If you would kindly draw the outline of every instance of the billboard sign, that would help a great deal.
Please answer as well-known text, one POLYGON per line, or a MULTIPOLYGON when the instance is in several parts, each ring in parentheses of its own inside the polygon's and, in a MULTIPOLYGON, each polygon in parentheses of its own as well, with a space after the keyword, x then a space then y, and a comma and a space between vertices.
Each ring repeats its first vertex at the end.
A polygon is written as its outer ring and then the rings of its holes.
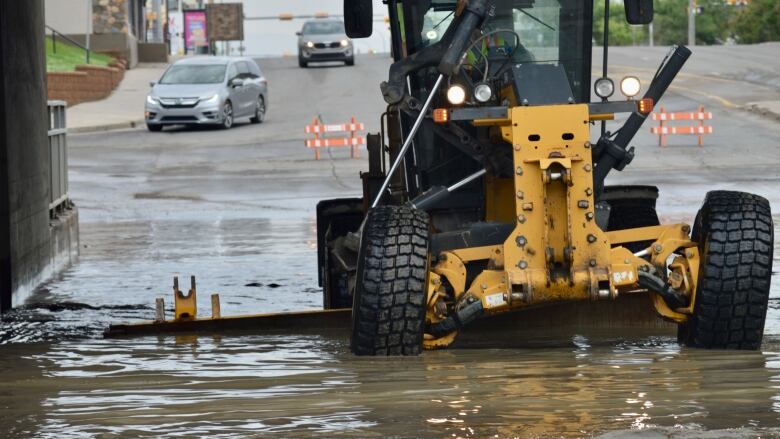
POLYGON ((215 3, 206 5, 206 12, 208 24, 208 39, 211 41, 240 41, 244 39, 244 31, 243 26, 244 20, 242 3, 215 3))
POLYGON ((206 12, 203 10, 185 10, 183 14, 185 54, 191 51, 198 53, 203 53, 204 49, 198 49, 201 47, 208 47, 209 43, 207 37, 207 23, 206 12))

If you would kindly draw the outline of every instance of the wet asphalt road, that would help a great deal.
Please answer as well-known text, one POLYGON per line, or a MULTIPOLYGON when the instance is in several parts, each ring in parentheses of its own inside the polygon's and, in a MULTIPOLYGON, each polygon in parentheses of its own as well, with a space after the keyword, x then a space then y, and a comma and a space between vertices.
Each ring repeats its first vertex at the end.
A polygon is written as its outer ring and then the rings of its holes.
MULTIPOLYGON (((259 61, 270 81, 269 117, 263 125, 238 124, 232 131, 175 129, 153 134, 140 129, 70 136, 71 194, 80 210, 82 247, 79 263, 41 289, 25 308, 4 317, 0 332, 0 425, 7 437, 158 436, 162 435, 263 436, 444 437, 579 436, 630 430, 645 437, 698 437, 713 429, 709 437, 780 436, 780 349, 780 285, 775 280, 764 347, 756 353, 708 352, 680 348, 669 335, 648 333, 548 333, 541 349, 511 339, 504 349, 469 349, 433 352, 414 359, 356 359, 350 355, 345 334, 207 336, 102 340, 99 335, 109 322, 152 318, 154 298, 163 295, 170 305, 170 277, 197 274, 202 313, 208 315, 206 294, 220 292, 223 315, 319 308, 322 300, 316 282, 315 205, 319 199, 360 194, 359 173, 366 161, 349 159, 348 150, 334 150, 317 163, 303 144, 303 126, 318 114, 327 122, 342 122, 354 115, 376 132, 383 107, 377 84, 385 76, 389 59, 364 56, 354 68, 336 67, 299 70, 293 59, 259 61)), ((745 71, 706 74, 722 57, 711 55, 680 79, 663 103, 669 110, 690 110, 702 103, 715 113, 715 132, 700 149, 692 138, 673 139, 667 149, 659 149, 646 126, 636 139, 637 159, 626 171, 612 176, 612 182, 659 184, 661 221, 691 221, 707 190, 722 188, 758 192, 779 207, 780 124, 728 105, 740 105, 733 90, 739 77, 765 78, 746 87, 767 99, 780 94, 778 84, 767 78, 771 58, 760 51, 752 57, 765 57, 745 71)), ((664 50, 647 50, 647 60, 614 51, 615 73, 633 69, 649 78, 664 50)))

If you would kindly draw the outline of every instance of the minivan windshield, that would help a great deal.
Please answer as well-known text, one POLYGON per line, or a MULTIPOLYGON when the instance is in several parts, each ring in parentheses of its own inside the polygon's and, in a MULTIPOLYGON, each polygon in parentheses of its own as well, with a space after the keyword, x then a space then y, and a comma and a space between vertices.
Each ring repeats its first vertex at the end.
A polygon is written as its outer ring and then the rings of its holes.
POLYGON ((174 65, 167 70, 159 82, 161 84, 204 84, 221 83, 225 77, 226 65, 220 65, 210 64, 202 65, 189 64, 185 65, 174 65))
POLYGON ((309 22, 304 25, 302 33, 306 35, 327 34, 345 34, 344 24, 342 22, 332 21, 323 21, 321 22, 309 22))

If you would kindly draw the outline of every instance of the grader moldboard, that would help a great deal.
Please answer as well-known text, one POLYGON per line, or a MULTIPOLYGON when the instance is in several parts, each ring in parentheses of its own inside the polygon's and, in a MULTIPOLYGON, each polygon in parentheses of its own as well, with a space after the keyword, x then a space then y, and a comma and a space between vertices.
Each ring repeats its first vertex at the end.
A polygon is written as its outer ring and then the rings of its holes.
MULTIPOLYGON (((593 0, 387 0, 394 62, 381 89, 388 106, 382 118, 382 135, 369 135, 369 171, 362 174, 364 198, 322 201, 318 206, 319 269, 325 308, 352 307, 351 349, 357 355, 410 355, 450 345, 462 329, 479 318, 546 305, 582 301, 613 301, 623 296, 644 295, 648 310, 678 325, 679 342, 701 348, 757 349, 761 343, 770 285, 773 242, 772 220, 768 200, 750 193, 709 191, 693 224, 660 225, 655 209, 656 186, 604 186, 605 177, 612 169, 623 170, 635 156, 628 144, 692 53, 684 46, 672 48, 642 98, 638 78, 625 77, 618 86, 626 99, 609 100, 617 87, 607 75, 608 22, 605 18, 604 75, 593 84, 600 101, 590 102, 593 0), (610 134, 603 125, 618 113, 630 114, 621 128, 610 134), (599 140, 591 144, 591 125, 602 124, 599 140)), ((355 39, 372 35, 372 0, 344 0, 346 33, 355 39)), ((648 24, 653 18, 653 0, 624 0, 626 19, 630 24, 648 24)))
MULTIPOLYGON (((745 192, 709 191, 691 229, 687 224, 660 225, 655 206, 659 190, 652 186, 604 186, 605 178, 612 169, 623 170, 634 158, 631 140, 691 54, 686 47, 676 47, 666 56, 643 97, 637 77, 625 77, 618 86, 626 99, 610 99, 618 87, 607 77, 609 1, 605 1, 603 74, 592 86, 600 100, 590 102, 593 0, 387 0, 394 62, 381 89, 387 104, 380 134, 368 135, 369 171, 362 173, 363 198, 324 200, 317 205, 318 264, 325 311, 220 317, 218 296, 212 296, 212 319, 196 319, 195 279, 186 297, 174 282, 175 320, 166 322, 163 299, 157 299, 157 321, 109 327, 106 336, 235 330, 321 330, 351 325, 351 350, 358 355, 418 355, 422 349, 443 348, 476 333, 476 342, 487 346, 494 338, 482 336, 487 322, 497 323, 495 337, 540 325, 548 330, 565 325, 590 328, 604 322, 611 328, 666 321, 677 324, 680 343, 701 348, 758 349, 762 340, 772 270, 773 226, 768 200, 745 192), (605 122, 619 113, 629 116, 615 133, 606 132, 605 122), (598 140, 591 144, 591 126, 602 123, 598 140)), ((344 0, 345 27, 350 37, 368 37, 373 21, 372 0, 344 0)), ((652 21, 653 0, 624 0, 626 20, 633 25, 652 21)))

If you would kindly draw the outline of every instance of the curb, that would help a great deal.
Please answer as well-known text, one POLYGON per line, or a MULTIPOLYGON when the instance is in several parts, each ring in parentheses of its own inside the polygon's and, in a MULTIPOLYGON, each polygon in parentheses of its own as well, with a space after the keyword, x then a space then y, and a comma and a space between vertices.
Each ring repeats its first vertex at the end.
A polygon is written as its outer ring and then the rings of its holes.
POLYGON ((130 121, 107 124, 90 126, 68 127, 68 133, 86 133, 107 131, 125 129, 134 128, 144 123, 144 119, 139 119, 130 121))
POLYGON ((743 108, 752 113, 758 114, 758 115, 773 119, 780 121, 780 113, 775 112, 759 104, 749 103, 743 107, 743 108))

